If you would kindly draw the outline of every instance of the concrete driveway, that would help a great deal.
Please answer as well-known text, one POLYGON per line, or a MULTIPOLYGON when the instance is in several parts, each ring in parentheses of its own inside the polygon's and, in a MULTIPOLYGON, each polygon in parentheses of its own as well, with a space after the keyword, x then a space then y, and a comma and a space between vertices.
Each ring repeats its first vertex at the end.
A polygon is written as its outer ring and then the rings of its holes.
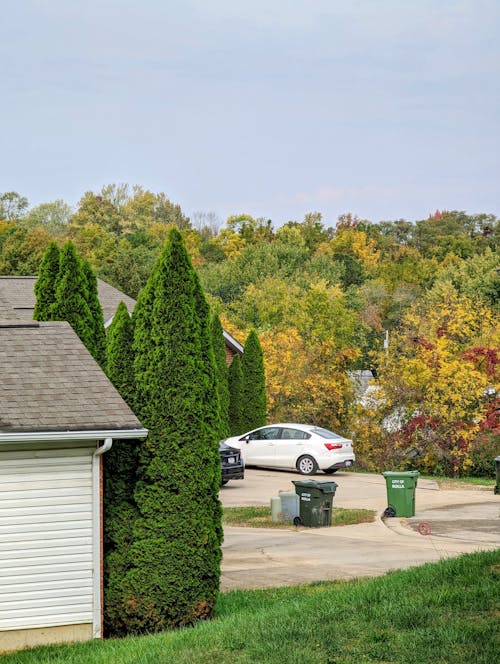
MULTIPOLYGON (((304 583, 320 580, 348 579, 365 576, 381 575, 390 570, 409 567, 472 551, 500 547, 500 496, 494 496, 492 489, 466 488, 440 490, 436 482, 419 479, 416 496, 416 516, 411 519, 380 519, 387 504, 385 481, 382 476, 356 473, 337 473, 333 477, 319 474, 314 479, 334 481, 338 484, 333 505, 339 507, 372 509, 378 513, 374 523, 318 529, 301 528, 284 530, 226 527, 223 549, 222 589, 257 588, 304 583)), ((220 490, 223 506, 269 505, 270 499, 280 491, 294 491, 292 480, 301 478, 298 474, 260 469, 245 469, 245 480, 231 482, 220 490)))

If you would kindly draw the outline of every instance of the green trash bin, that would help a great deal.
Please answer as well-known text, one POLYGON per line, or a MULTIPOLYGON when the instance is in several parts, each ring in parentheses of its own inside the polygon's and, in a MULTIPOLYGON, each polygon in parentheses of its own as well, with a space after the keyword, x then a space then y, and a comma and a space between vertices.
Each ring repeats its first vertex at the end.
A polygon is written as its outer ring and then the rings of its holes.
POLYGON ((407 471, 401 472, 387 471, 382 473, 386 481, 388 508, 384 511, 384 516, 393 517, 410 517, 415 515, 415 496, 417 483, 417 479, 420 473, 417 471, 407 471))
POLYGON ((495 461, 496 479, 496 484, 494 488, 494 494, 499 494, 500 492, 500 456, 497 456, 494 461, 495 461))
POLYGON ((299 497, 299 517, 296 517, 293 521, 295 525, 303 525, 309 527, 316 527, 331 526, 332 516, 332 502, 337 486, 335 482, 329 481, 301 480, 299 481, 293 481, 296 493, 299 497))

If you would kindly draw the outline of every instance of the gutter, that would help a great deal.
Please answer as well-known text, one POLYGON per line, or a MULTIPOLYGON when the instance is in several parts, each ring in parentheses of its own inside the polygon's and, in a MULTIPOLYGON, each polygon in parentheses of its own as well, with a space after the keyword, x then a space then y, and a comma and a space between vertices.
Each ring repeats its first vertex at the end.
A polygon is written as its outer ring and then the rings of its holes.
POLYGON ((137 429, 99 430, 75 431, 57 431, 0 433, 0 445, 3 443, 24 443, 47 442, 65 442, 91 440, 124 439, 146 438, 148 434, 148 430, 143 428, 137 429))

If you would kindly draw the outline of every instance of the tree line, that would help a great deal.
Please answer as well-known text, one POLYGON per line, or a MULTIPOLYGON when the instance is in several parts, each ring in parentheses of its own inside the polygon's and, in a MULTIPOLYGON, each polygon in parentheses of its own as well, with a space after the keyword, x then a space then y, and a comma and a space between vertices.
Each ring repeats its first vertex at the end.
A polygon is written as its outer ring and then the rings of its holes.
POLYGON ((98 275, 135 298, 145 285, 172 224, 179 229, 212 311, 219 315, 225 329, 242 341, 255 328, 264 352, 268 421, 311 421, 353 436, 362 469, 409 468, 454 475, 491 473, 493 459, 499 452, 498 317, 500 286, 498 253, 500 226, 494 214, 441 210, 413 222, 401 219, 374 223, 347 213, 328 226, 318 212, 275 228, 269 219, 242 214, 229 217, 223 225, 213 214, 195 214, 191 220, 164 195, 122 185, 109 185, 97 193, 85 192, 75 212, 60 202, 30 209, 26 200, 12 193, 0 198, 4 210, 0 224, 1 274, 33 274, 48 242, 71 239, 83 257, 92 264, 98 275), (367 369, 376 377, 367 394, 359 395, 352 375, 367 369))

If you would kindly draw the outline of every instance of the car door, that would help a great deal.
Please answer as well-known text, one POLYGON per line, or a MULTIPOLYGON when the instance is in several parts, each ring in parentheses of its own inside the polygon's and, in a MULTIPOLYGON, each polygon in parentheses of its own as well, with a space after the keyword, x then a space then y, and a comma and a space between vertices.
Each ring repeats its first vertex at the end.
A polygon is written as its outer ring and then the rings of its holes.
POLYGON ((276 441, 275 452, 275 463, 276 467, 285 468, 295 468, 296 459, 303 453, 310 435, 304 431, 290 427, 283 427, 281 430, 281 435, 280 439, 276 441))
POLYGON ((264 427, 249 434, 241 445, 243 456, 246 464, 251 465, 271 467, 275 465, 275 453, 276 443, 280 433, 280 427, 264 427))

